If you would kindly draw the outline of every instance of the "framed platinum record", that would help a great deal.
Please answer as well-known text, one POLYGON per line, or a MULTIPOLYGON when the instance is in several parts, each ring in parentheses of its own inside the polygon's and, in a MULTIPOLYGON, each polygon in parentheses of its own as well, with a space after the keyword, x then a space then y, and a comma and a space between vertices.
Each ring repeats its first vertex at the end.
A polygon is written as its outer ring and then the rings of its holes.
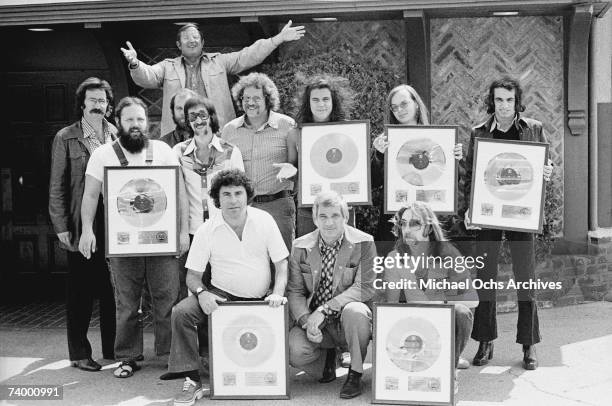
POLYGON ((209 335, 210 387, 211 399, 289 399, 288 336, 287 332, 288 314, 287 305, 273 307, 263 301, 253 302, 234 302, 220 303, 218 308, 209 315, 209 335))
POLYGON ((106 167, 104 174, 104 189, 106 257, 150 256, 175 255, 179 254, 179 233, 178 192, 179 170, 178 166, 133 166, 129 167, 106 167))
POLYGON ((454 366, 455 330, 454 306, 442 304, 398 304, 374 303, 373 361, 373 381, 372 385, 373 397, 372 403, 393 404, 454 406, 454 388, 455 370, 454 366))
POLYGON ((512 141, 475 138, 471 191, 470 214, 472 225, 487 228, 538 233, 542 233, 545 190, 543 172, 548 156, 548 144, 522 141, 512 141))
POLYGON ((316 196, 323 191, 333 190, 342 195, 349 205, 371 205, 370 163, 369 150, 369 121, 344 121, 340 122, 302 124, 298 143, 299 171, 298 207, 312 207, 316 196))
POLYGON ((454 126, 424 126, 386 125, 385 130, 389 144, 385 154, 385 213, 394 213, 406 205, 416 201, 427 202, 436 214, 456 214, 457 204, 458 164, 454 156, 454 148, 457 142, 457 134, 458 128, 454 126))

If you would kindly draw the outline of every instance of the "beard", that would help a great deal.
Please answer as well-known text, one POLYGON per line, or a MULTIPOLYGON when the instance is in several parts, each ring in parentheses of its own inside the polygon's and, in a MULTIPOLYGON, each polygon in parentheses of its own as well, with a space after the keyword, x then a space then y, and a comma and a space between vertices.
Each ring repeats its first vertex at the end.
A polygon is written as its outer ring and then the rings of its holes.
POLYGON ((127 131, 125 131, 122 126, 119 130, 119 139, 121 144, 125 149, 131 153, 137 153, 143 150, 146 144, 147 136, 138 127, 134 126, 127 131))
POLYGON ((173 121, 175 124, 177 129, 179 130, 188 131, 190 126, 189 125, 185 120, 177 120, 176 116, 173 113, 173 121))

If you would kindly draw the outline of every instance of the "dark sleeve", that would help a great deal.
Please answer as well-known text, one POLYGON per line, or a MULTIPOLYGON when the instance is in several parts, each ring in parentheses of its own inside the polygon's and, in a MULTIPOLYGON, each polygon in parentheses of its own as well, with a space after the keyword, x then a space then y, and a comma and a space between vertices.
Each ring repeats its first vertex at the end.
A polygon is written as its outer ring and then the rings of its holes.
POLYGON ((469 208, 471 195, 472 177, 472 169, 474 157, 474 147, 476 135, 476 131, 472 129, 470 136, 469 144, 467 153, 465 161, 465 173, 463 194, 464 198, 464 203, 463 208, 459 210, 459 214, 460 218, 464 218, 466 210, 469 208))
POLYGON ((65 144, 61 135, 57 134, 54 139, 52 147, 51 166, 51 170, 49 184, 49 205, 48 205, 50 217, 52 223, 56 234, 69 231, 69 194, 67 190, 67 174, 66 172, 69 168, 67 162, 68 158, 65 144))

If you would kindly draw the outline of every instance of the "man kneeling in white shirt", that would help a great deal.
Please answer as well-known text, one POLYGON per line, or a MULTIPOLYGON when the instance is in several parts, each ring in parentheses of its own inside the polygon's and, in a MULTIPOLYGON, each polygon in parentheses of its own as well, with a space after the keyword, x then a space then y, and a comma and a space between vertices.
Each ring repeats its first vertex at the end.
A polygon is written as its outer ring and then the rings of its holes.
POLYGON ((192 405, 203 396, 199 373, 198 329, 202 340, 206 338, 208 315, 217 309, 219 302, 265 300, 272 306, 279 306, 286 302, 284 295, 287 279, 287 250, 275 221, 270 214, 262 210, 247 206, 254 194, 251 182, 241 170, 222 170, 213 178, 209 193, 216 206, 221 209, 221 214, 205 222, 196 232, 186 263, 188 270, 186 281, 189 290, 193 293, 175 306, 172 313, 172 340, 168 371, 175 374, 182 373, 185 377, 182 391, 175 396, 174 405, 192 405), (202 282, 202 275, 208 263, 211 263, 211 288, 207 288, 202 282), (275 279, 272 291, 269 291, 272 277, 270 261, 274 263, 275 279))

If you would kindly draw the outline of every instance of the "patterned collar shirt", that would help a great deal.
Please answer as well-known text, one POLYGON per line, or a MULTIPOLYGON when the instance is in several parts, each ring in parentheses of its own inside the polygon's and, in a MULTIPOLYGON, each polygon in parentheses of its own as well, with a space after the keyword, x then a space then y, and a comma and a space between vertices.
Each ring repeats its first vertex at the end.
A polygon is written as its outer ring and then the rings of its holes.
POLYGON ((194 138, 181 142, 173 147, 182 167, 189 204, 189 233, 194 234, 205 219, 211 218, 221 211, 215 207, 213 202, 210 198, 208 192, 212 179, 219 171, 227 169, 239 169, 244 171, 243 159, 239 149, 214 135, 209 145, 210 155, 208 162, 203 162, 198 159, 197 154, 198 147, 194 138))
POLYGON ((323 238, 319 237, 319 248, 321 256, 322 266, 321 278, 310 306, 313 311, 333 298, 332 286, 333 284, 333 271, 339 250, 343 240, 344 233, 340 238, 330 244, 326 243, 323 238))
POLYGON ((222 138, 237 146, 242 153, 246 175, 253 183, 256 195, 272 195, 284 190, 293 190, 293 182, 286 180, 280 182, 276 177, 278 170, 271 164, 288 162, 288 149, 287 140, 289 132, 296 127, 293 119, 285 115, 270 110, 268 120, 260 127, 255 129, 248 126, 243 115, 229 122, 223 129, 222 138))
MULTIPOLYGON (((103 144, 98 137, 94 128, 83 116, 81 122, 81 126, 83 133, 84 137, 87 141, 89 146, 90 152, 91 153, 103 144)), ((106 119, 102 119, 102 124, 104 135, 104 144, 109 143, 113 141, 113 137, 106 119)))

